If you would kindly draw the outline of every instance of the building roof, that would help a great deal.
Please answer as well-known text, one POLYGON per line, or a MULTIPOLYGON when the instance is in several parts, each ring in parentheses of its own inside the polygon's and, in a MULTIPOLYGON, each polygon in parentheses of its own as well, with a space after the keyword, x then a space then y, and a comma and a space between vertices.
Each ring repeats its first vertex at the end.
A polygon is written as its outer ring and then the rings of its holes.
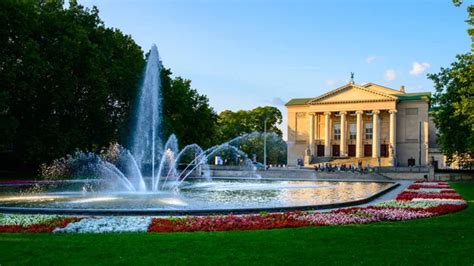
MULTIPOLYGON (((366 92, 364 96, 368 97, 367 101, 374 100, 374 95, 376 100, 380 101, 382 100, 386 101, 390 101, 397 100, 397 97, 389 94, 358 85, 354 83, 349 83, 345 85, 330 91, 324 94, 312 99, 307 104, 317 104, 326 99, 330 98, 335 95, 341 95, 344 91, 353 90, 351 91, 357 90, 366 92)), ((357 99, 349 98, 342 101, 346 102, 358 101, 357 99)), ((337 102, 341 102, 341 99, 338 99, 337 102)))
POLYGON ((403 101, 416 100, 429 100, 431 97, 431 92, 418 92, 416 93, 411 93, 397 94, 393 96, 396 96, 399 100, 403 101))
POLYGON ((398 94, 405 93, 398 90, 394 89, 374 83, 370 82, 363 85, 362 86, 362 87, 371 88, 373 87, 378 89, 382 89, 383 91, 384 92, 390 94, 398 94))
MULTIPOLYGON (((391 96, 395 96, 398 100, 403 101, 425 100, 429 101, 431 97, 431 92, 417 92, 415 93, 404 93, 394 94, 391 96)), ((286 106, 305 105, 309 103, 310 101, 327 95, 328 94, 332 93, 337 90, 347 86, 348 85, 346 85, 334 90, 329 92, 318 97, 308 98, 294 98, 289 100, 285 105, 286 106)), ((367 84, 363 86, 365 87, 367 84)))
POLYGON ((307 102, 315 98, 292 98, 294 99, 290 99, 290 101, 288 101, 285 105, 285 106, 298 105, 303 105, 307 104, 307 102))

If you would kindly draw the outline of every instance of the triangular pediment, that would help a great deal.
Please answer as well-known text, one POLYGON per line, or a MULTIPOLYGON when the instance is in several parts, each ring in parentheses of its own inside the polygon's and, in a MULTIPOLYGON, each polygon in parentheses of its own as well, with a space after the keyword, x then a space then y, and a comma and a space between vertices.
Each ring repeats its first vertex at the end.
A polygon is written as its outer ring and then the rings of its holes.
POLYGON ((398 98, 389 94, 374 90, 354 84, 350 83, 313 99, 308 102, 308 104, 321 104, 340 103, 363 102, 391 101, 394 101, 398 98))
POLYGON ((392 95, 404 93, 403 91, 393 89, 388 87, 373 83, 368 83, 361 86, 368 88, 372 90, 378 91, 383 93, 392 95))

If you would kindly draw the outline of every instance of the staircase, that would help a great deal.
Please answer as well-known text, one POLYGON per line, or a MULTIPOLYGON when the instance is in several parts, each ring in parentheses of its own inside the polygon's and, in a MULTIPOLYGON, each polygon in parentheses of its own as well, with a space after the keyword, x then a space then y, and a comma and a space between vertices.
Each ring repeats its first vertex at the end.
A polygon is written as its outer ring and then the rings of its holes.
MULTIPOLYGON (((311 167, 318 164, 329 163, 333 165, 342 165, 344 164, 348 166, 354 163, 355 166, 358 166, 358 162, 360 161, 362 162, 362 166, 364 167, 368 164, 372 167, 374 167, 379 166, 378 159, 376 158, 367 157, 359 158, 351 157, 347 158, 337 157, 314 157, 309 166, 311 167)), ((389 165, 391 159, 387 158, 383 157, 384 158, 380 158, 380 162, 381 166, 385 166, 389 165)))

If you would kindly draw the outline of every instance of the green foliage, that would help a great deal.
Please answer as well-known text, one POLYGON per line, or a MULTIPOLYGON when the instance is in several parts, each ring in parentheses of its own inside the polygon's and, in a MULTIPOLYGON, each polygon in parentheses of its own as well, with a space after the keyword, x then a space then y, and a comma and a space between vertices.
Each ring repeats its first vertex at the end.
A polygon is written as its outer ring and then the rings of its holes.
MULTIPOLYGON (((465 22, 469 24, 467 32, 471 38, 471 52, 474 52, 474 4, 473 6, 472 4, 467 6, 468 19, 465 22)), ((461 0, 452 0, 453 4, 458 7, 461 6, 463 1, 461 0)))
POLYGON ((96 150, 114 140, 118 139, 127 123, 131 103, 135 96, 135 88, 139 80, 144 63, 143 53, 138 45, 128 36, 115 29, 106 28, 100 19, 96 8, 87 9, 72 1, 69 8, 65 9, 62 1, 20 1, 6 0, 0 2, 0 80, 2 85, 0 93, 0 116, 2 137, 0 141, 0 148, 4 149, 9 147, 27 163, 34 165, 65 155, 77 148, 81 149, 96 150))
POLYGON ((191 80, 185 79, 181 77, 171 78, 172 72, 168 69, 164 68, 161 74, 163 98, 163 124, 164 138, 172 134, 176 135, 179 141, 181 147, 189 144, 196 143, 205 149, 217 143, 217 115, 208 102, 208 98, 204 95, 200 95, 196 90, 191 88, 191 80))
MULTIPOLYGON (((78 5, 76 1, 70 1, 69 8, 64 8, 64 2, 59 0, 41 1, 22 1, 6 0, 0 2, 0 129, 0 151, 8 151, 35 168, 42 163, 47 163, 78 150, 97 151, 113 142, 122 142, 128 138, 132 106, 134 101, 145 61, 141 48, 128 36, 116 29, 106 28, 100 19, 96 8, 88 9, 78 5)), ((263 122, 266 118, 268 131, 281 135, 281 131, 275 126, 282 121, 281 113, 274 107, 258 107, 251 111, 223 112, 219 118, 208 102, 208 98, 191 87, 191 81, 180 77, 172 78, 172 72, 165 68, 161 72, 163 93, 163 138, 176 133, 182 147, 187 144, 196 143, 205 148, 248 132, 263 131, 263 122)), ((262 150, 258 145, 247 148, 248 152, 258 153, 262 150)), ((278 154, 269 147, 269 154, 278 154)), ((283 147, 281 139, 277 144, 283 147)), ((281 155, 269 155, 276 158, 281 155)))
POLYGON ((474 154, 474 57, 471 53, 457 56, 457 61, 451 64, 451 68, 441 68, 440 72, 436 74, 429 74, 428 76, 434 83, 436 90, 433 101, 434 106, 433 109, 434 121, 439 130, 438 135, 438 142, 441 146, 442 150, 450 159, 455 155, 461 156, 474 154))
POLYGON ((282 114, 277 108, 269 106, 259 107, 248 111, 242 110, 235 112, 228 110, 226 110, 219 114, 218 122, 220 130, 220 138, 221 142, 224 142, 244 134, 254 132, 264 132, 265 119, 266 121, 266 128, 267 132, 273 132, 281 137, 283 132, 277 127, 282 121, 282 114))
MULTIPOLYGON (((219 134, 220 142, 225 142, 236 137, 253 132, 264 132, 265 121, 266 119, 267 141, 267 164, 286 164, 286 144, 281 137, 282 133, 278 126, 282 121, 282 114, 277 108, 269 106, 265 106, 246 111, 240 110, 235 112, 227 110, 220 113, 218 122, 219 128, 219 134)), ((255 154, 257 162, 263 162, 263 153, 264 141, 263 134, 254 134, 252 137, 246 138, 240 143, 238 148, 247 153, 251 160, 255 154)))
MULTIPOLYGON (((267 164, 286 164, 287 147, 285 141, 275 133, 271 132, 267 134, 266 143, 267 141, 267 164)), ((264 153, 264 134, 263 133, 259 134, 254 134, 248 138, 244 138, 240 143, 238 148, 248 154, 249 159, 253 159, 255 155, 256 161, 263 163, 264 153)))

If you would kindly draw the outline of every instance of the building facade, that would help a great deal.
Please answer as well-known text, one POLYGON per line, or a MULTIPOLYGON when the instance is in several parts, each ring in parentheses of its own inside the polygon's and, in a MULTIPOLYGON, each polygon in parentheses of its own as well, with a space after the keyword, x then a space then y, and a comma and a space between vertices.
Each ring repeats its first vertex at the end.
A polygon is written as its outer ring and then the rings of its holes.
POLYGON ((435 143, 436 129, 430 119, 429 113, 431 92, 415 93, 406 93, 403 86, 398 90, 371 83, 360 85, 350 83, 315 98, 299 98, 290 100, 286 105, 288 112, 288 165, 295 165, 302 161, 306 165, 329 162, 349 164, 361 162, 376 166, 391 166, 426 165, 434 160, 442 160, 442 155, 435 153, 437 147, 429 147, 435 143))

